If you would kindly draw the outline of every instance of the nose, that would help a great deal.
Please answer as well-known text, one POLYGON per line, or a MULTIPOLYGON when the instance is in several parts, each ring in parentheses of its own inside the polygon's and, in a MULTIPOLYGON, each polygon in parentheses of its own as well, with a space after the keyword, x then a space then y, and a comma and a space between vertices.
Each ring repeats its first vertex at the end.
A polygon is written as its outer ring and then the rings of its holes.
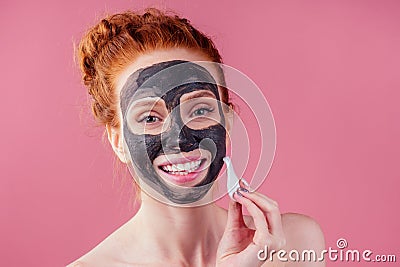
POLYGON ((167 154, 167 153, 171 153, 188 152, 198 148, 198 141, 197 143, 194 134, 193 136, 192 130, 185 125, 176 122, 172 122, 170 129, 162 134, 161 139, 161 143, 163 148, 163 152, 167 154))
POLYGON ((183 152, 188 152, 198 148, 199 147, 199 143, 197 142, 192 130, 185 125, 184 124, 180 131, 179 135, 179 139, 178 141, 180 149, 183 152))
POLYGON ((178 128, 175 122, 168 130, 161 134, 161 141, 162 149, 165 154, 174 153, 178 153, 180 152, 179 143, 179 126, 178 128))

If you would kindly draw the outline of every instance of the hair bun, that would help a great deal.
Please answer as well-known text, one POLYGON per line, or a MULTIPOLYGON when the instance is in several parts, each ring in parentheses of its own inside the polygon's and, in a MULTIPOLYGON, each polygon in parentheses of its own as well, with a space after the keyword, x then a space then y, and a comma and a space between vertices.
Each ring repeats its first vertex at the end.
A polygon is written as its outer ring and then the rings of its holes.
POLYGON ((97 74, 95 64, 98 57, 101 53, 104 47, 106 47, 112 40, 116 36, 121 32, 121 26, 111 22, 109 19, 104 19, 90 30, 86 34, 81 43, 79 49, 81 61, 81 66, 83 73, 83 78, 85 85, 91 85, 92 82, 97 74))

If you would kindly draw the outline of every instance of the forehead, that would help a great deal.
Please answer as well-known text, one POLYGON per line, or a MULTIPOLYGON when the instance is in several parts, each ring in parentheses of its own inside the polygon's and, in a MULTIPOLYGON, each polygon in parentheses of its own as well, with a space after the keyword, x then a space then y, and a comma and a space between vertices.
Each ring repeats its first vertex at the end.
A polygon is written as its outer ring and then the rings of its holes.
MULTIPOLYGON (((200 52, 181 48, 171 49, 157 50, 141 55, 130 65, 121 73, 116 77, 115 82, 115 96, 120 103, 120 94, 122 89, 126 83, 131 74, 140 69, 145 68, 158 63, 168 61, 174 60, 197 61, 209 61, 209 58, 200 52)), ((218 77, 216 69, 211 68, 207 69, 214 77, 218 77)), ((218 90, 221 95, 220 88, 219 90, 218 90)))

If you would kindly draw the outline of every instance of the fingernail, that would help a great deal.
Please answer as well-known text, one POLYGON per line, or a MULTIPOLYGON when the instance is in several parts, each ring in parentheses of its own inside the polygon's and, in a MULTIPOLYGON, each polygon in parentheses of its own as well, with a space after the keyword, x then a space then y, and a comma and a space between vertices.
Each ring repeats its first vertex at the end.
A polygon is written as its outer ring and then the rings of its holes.
POLYGON ((250 186, 244 178, 241 179, 244 185, 248 187, 250 186))
POLYGON ((245 188, 241 187, 239 188, 238 189, 238 190, 244 192, 249 193, 249 191, 245 188))
POLYGON ((241 178, 240 181, 241 182, 240 187, 247 189, 247 192, 251 192, 252 191, 248 182, 243 178, 241 178))
POLYGON ((234 192, 236 193, 234 194, 236 194, 240 197, 244 197, 243 196, 238 190, 234 192))

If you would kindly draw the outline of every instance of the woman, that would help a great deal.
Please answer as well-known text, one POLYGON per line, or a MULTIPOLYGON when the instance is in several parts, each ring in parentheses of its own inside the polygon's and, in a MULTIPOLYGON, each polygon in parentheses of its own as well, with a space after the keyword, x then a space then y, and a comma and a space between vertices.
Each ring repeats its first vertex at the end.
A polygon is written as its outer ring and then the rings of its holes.
POLYGON ((324 266, 324 262, 291 262, 272 254, 272 258, 261 260, 266 247, 269 253, 273 250, 314 250, 318 253, 324 248, 324 238, 319 226, 312 218, 298 214, 280 214, 277 203, 261 193, 251 191, 242 183, 239 191, 234 194, 227 211, 210 202, 213 183, 222 167, 226 146, 230 145, 225 128, 229 130, 231 123, 231 106, 227 89, 212 80, 221 73, 211 75, 207 70, 194 62, 205 61, 221 63, 221 56, 211 40, 192 26, 186 19, 167 15, 156 9, 147 9, 143 14, 127 12, 107 17, 87 32, 79 45, 79 54, 84 83, 93 99, 92 109, 96 119, 106 127, 110 143, 119 159, 128 165, 136 181, 141 200, 141 205, 136 215, 92 250, 68 266, 293 266, 324 266), (211 139, 217 145, 212 146, 202 141, 211 139), (242 207, 246 208, 250 215, 245 217, 242 213, 242 207), (191 205, 205 200, 201 205, 191 205))

